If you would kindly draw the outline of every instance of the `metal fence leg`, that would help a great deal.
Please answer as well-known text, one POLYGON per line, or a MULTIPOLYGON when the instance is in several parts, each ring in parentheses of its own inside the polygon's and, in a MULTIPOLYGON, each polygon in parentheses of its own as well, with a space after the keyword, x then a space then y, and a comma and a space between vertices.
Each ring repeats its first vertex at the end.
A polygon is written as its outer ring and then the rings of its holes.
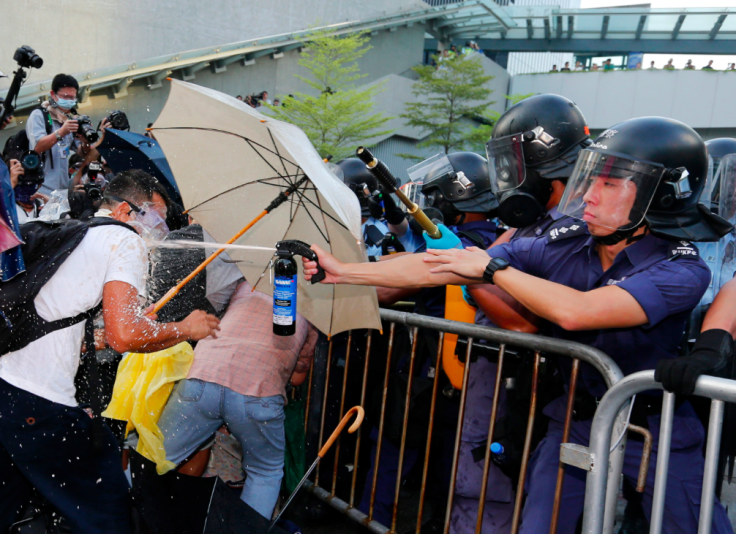
POLYGON ((660 534, 662 528, 667 477, 669 466, 670 449, 675 403, 675 394, 670 392, 665 391, 663 394, 662 409, 659 444, 658 445, 658 455, 656 468, 650 525, 650 534, 660 534))
POLYGON ((399 454, 396 487, 393 505, 391 532, 395 532, 398 512, 398 502, 400 494, 403 467, 409 416, 413 378, 417 344, 419 333, 419 329, 415 327, 413 331, 411 352, 410 357, 410 363, 407 382, 407 389, 404 409, 403 424, 399 454))
POLYGON ((424 503, 426 491, 426 485, 428 474, 428 469, 431 447, 438 387, 440 377, 442 373, 441 366, 441 360, 443 351, 444 337, 444 332, 439 332, 438 350, 435 368, 435 375, 433 383, 432 398, 430 408, 427 439, 420 494, 416 530, 416 534, 420 534, 424 507, 424 503))
MULTIPOLYGON (((332 360, 333 341, 330 339, 327 359, 326 372, 321 418, 320 422, 318 450, 322 449, 323 443, 324 430, 325 422, 325 417, 327 410, 327 400, 329 387, 331 366, 332 360)), ((314 485, 319 487, 320 465, 318 463, 316 470, 314 485)))
POLYGON ((701 502, 701 507, 698 530, 698 534, 710 534, 712 526, 712 519, 715 501, 715 490, 718 473, 718 463, 722 429, 724 408, 725 406, 724 402, 719 400, 713 400, 711 404, 708 432, 708 440, 706 453, 701 502))
MULTIPOLYGON (((568 394, 568 399, 562 439, 562 443, 568 442, 571 427, 574 408, 574 402, 580 362, 578 359, 573 359, 568 394)), ((562 493, 564 482, 565 466, 560 460, 558 470, 558 474, 555 491, 552 516, 549 534, 556 534, 558 528, 558 524, 562 493)))
POLYGON ((368 522, 372 521, 373 516, 380 458, 383 436, 385 412, 392 355, 395 332, 395 323, 391 322, 390 326, 385 375, 383 387, 381 409, 375 458, 373 469, 373 478, 371 488, 370 502, 368 518, 368 522))
MULTIPOLYGON (((355 486, 356 488, 357 478, 359 457, 362 434, 362 427, 358 429, 356 436, 356 443, 353 470, 353 474, 351 486, 351 492, 349 504, 350 508, 354 507, 355 486)), ((367 331, 367 337, 363 381, 362 385, 360 406, 365 408, 365 403, 369 365, 372 336, 372 331, 367 331)))
POLYGON ((457 473, 464 415, 468 386, 468 378, 471 365, 471 353, 473 342, 473 338, 468 336, 468 341, 462 387, 461 398, 458 415, 458 422, 451 474, 451 478, 447 505, 444 534, 448 534, 450 525, 457 473))
POLYGON ((304 433, 306 437, 308 431, 309 411, 311 401, 313 380, 314 370, 314 364, 310 366, 310 369, 307 390, 307 396, 305 408, 305 412, 304 433))
POLYGON ((491 453, 490 448, 493 442, 493 437, 495 433, 495 429, 502 381, 503 365, 505 353, 505 345, 501 345, 499 351, 491 414, 489 425, 489 429, 487 437, 483 472, 479 498, 478 517, 477 516, 475 534, 481 533, 484 516, 485 502, 487 491, 487 485, 489 476, 491 460, 491 453))
POLYGON ((522 508, 528 463, 531 451, 531 441, 536 412, 537 398, 537 389, 540 363, 541 359, 539 351, 536 351, 532 381, 532 389, 529 414, 519 479, 516 495, 515 506, 512 519, 511 534, 517 534, 520 526, 522 508))
MULTIPOLYGON (((352 336, 352 331, 348 331, 348 335, 345 359, 345 364, 343 376, 343 382, 341 396, 339 417, 341 420, 344 415, 344 408, 348 377, 349 361, 351 352, 352 336)), ((341 440, 338 436, 335 447, 332 485, 331 496, 335 496, 337 478, 339 463, 339 456, 341 440)))

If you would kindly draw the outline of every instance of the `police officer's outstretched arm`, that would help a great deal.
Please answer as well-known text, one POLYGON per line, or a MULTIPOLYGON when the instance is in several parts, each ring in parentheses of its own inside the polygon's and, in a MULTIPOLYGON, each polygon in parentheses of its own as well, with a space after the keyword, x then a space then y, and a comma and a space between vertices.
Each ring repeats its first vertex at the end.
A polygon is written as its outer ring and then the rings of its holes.
MULTIPOLYGON (((317 244, 310 247, 317 253, 320 265, 327 275, 321 283, 328 284, 343 284, 377 286, 393 288, 409 288, 432 287, 448 285, 463 285, 479 283, 483 282, 482 278, 472 279, 457 275, 450 272, 441 274, 434 274, 429 271, 434 264, 423 261, 427 254, 411 254, 387 261, 371 263, 345 263, 341 262, 331 254, 323 250, 317 244)), ((303 273, 306 280, 310 280, 312 275, 317 273, 317 263, 302 257, 303 265, 303 273)))
POLYGON ((734 348, 734 341, 733 336, 736 331, 736 279, 732 279, 722 287, 708 311, 704 320, 700 334, 689 355, 685 357, 659 361, 655 373, 655 379, 661 382, 666 390, 686 395, 692 394, 699 375, 716 373, 724 368, 733 356, 734 348))

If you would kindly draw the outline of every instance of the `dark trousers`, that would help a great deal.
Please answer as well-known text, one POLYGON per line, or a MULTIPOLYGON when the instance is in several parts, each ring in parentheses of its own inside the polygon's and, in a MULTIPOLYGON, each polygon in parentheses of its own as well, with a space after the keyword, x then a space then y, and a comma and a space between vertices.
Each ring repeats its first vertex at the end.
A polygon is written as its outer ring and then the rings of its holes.
POLYGON ((13 386, 0 379, 0 533, 5 533, 35 488, 67 521, 73 532, 88 534, 131 534, 129 488, 122 469, 119 447, 112 433, 107 428, 102 451, 92 451, 90 417, 81 409, 52 402, 13 386))

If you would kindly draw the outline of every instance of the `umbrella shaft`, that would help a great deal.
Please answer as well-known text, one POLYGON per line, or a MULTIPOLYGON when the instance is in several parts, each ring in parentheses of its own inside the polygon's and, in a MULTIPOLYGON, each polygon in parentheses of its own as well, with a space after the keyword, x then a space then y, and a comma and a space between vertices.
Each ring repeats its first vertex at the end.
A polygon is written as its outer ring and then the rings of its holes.
POLYGON ((316 467, 321 459, 322 458, 318 456, 308 470, 297 486, 289 497, 286 502, 277 516, 272 522, 269 528, 269 530, 276 524, 299 490, 303 486, 305 482, 316 467))

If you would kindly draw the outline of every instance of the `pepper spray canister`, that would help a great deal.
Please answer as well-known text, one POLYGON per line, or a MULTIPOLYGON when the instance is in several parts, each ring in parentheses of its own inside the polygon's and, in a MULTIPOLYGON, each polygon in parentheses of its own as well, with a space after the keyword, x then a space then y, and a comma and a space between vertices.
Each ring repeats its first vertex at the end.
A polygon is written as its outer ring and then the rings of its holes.
POLYGON ((273 316, 273 334, 280 336, 290 336, 295 334, 296 328, 297 304, 297 265, 292 255, 278 254, 274 264, 273 316))

